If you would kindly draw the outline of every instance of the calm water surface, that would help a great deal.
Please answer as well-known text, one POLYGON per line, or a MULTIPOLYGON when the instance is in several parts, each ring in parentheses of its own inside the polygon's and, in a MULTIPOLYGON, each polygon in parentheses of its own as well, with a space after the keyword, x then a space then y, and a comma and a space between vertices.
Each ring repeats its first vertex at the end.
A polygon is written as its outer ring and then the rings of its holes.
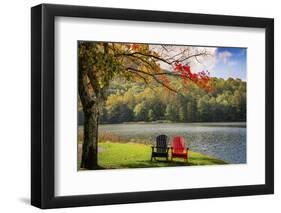
POLYGON ((99 130, 100 134, 113 134, 124 140, 135 142, 140 142, 153 144, 157 135, 162 134, 169 136, 169 142, 170 144, 173 136, 181 135, 185 137, 186 145, 192 150, 215 157, 230 163, 246 163, 246 123, 162 123, 158 124, 148 123, 131 123, 129 124, 108 124, 99 126, 99 130))

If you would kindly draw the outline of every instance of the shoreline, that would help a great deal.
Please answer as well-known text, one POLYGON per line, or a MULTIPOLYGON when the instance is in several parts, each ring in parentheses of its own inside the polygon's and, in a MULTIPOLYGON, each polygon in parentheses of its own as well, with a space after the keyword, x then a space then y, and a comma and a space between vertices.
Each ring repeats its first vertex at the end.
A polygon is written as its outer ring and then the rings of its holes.
MULTIPOLYGON (((99 153, 98 153, 99 169, 115 169, 138 168, 168 167, 185 166, 192 166, 215 165, 225 165, 229 163, 219 159, 198 152, 194 152, 191 150, 188 151, 189 158, 188 162, 184 162, 183 159, 178 159, 176 158, 171 161, 169 153, 169 160, 167 161, 160 158, 156 161, 150 161, 151 153, 151 145, 142 144, 129 142, 127 143, 123 143, 107 141, 103 141, 98 144, 99 153)), ((79 168, 79 164, 81 157, 82 143, 78 143, 78 157, 77 162, 78 166, 78 170, 84 170, 79 168)))

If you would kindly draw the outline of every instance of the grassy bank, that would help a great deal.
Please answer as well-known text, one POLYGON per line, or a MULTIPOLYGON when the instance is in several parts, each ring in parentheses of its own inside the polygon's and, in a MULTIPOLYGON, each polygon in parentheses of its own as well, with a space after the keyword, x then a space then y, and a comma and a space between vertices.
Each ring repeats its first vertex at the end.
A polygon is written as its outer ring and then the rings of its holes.
MULTIPOLYGON (((189 151, 189 159, 187 163, 182 159, 175 159, 172 161, 160 158, 156 161, 150 161, 151 153, 151 146, 142 144, 132 143, 115 143, 107 141, 98 144, 99 151, 98 156, 98 163, 101 169, 131 168, 161 167, 174 166, 181 166, 192 165, 190 166, 199 165, 211 165, 226 164, 224 161, 207 156, 193 151, 189 151)), ((79 144, 79 150, 80 154, 78 155, 81 159, 81 150, 82 144, 79 144)), ((80 159, 78 159, 78 164, 79 166, 80 159)))

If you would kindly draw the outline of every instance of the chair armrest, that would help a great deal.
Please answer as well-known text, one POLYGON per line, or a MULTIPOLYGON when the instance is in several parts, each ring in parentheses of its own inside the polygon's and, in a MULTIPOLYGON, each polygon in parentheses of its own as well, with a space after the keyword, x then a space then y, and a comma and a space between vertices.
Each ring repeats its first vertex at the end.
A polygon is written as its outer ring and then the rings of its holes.
MULTIPOLYGON (((163 147, 153 146, 151 147, 158 148, 165 148, 163 147)), ((167 148, 168 148, 168 147, 167 146, 167 148)))
MULTIPOLYGON (((154 150, 154 148, 158 148, 165 149, 163 147, 151 146, 153 152, 154 150)), ((169 151, 169 147, 166 148, 167 152, 169 151)))

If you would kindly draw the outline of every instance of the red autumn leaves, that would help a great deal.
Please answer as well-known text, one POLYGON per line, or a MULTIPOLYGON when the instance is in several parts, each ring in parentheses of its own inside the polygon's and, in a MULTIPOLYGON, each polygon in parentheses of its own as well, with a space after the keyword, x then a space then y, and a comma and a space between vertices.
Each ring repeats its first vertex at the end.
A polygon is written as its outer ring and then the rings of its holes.
MULTIPOLYGON (((181 77, 183 81, 183 84, 186 85, 191 81, 203 89, 207 92, 211 92, 212 90, 211 84, 211 80, 209 76, 210 73, 207 71, 202 71, 195 73, 191 71, 191 67, 187 64, 184 65, 180 63, 175 63, 172 70, 176 75, 181 77)), ((170 81, 170 80, 166 75, 162 75, 157 78, 162 81, 165 85, 169 87, 170 81)))
MULTIPOLYGON (((211 92, 212 90, 211 84, 211 80, 209 76, 210 73, 207 71, 203 71, 205 70, 196 73, 191 71, 191 67, 187 64, 183 64, 177 62, 173 64, 173 68, 172 72, 177 75, 181 77, 183 81, 183 84, 187 85, 190 81, 194 82, 197 85, 203 89, 208 92, 211 92)), ((168 76, 164 74, 165 75, 158 75, 157 78, 159 80, 165 85, 170 88, 170 80, 168 76)), ((138 51, 139 50, 141 46, 140 44, 134 44, 136 43, 128 45, 128 48, 134 51, 138 51)))
POLYGON ((132 44, 131 46, 132 50, 136 50, 141 46, 138 44, 132 44))
POLYGON ((210 83, 209 71, 203 71, 205 70, 195 73, 191 71, 191 67, 187 64, 184 65, 180 63, 175 63, 173 67, 173 72, 178 73, 185 83, 187 83, 189 79, 205 90, 209 92, 212 90, 210 83))

